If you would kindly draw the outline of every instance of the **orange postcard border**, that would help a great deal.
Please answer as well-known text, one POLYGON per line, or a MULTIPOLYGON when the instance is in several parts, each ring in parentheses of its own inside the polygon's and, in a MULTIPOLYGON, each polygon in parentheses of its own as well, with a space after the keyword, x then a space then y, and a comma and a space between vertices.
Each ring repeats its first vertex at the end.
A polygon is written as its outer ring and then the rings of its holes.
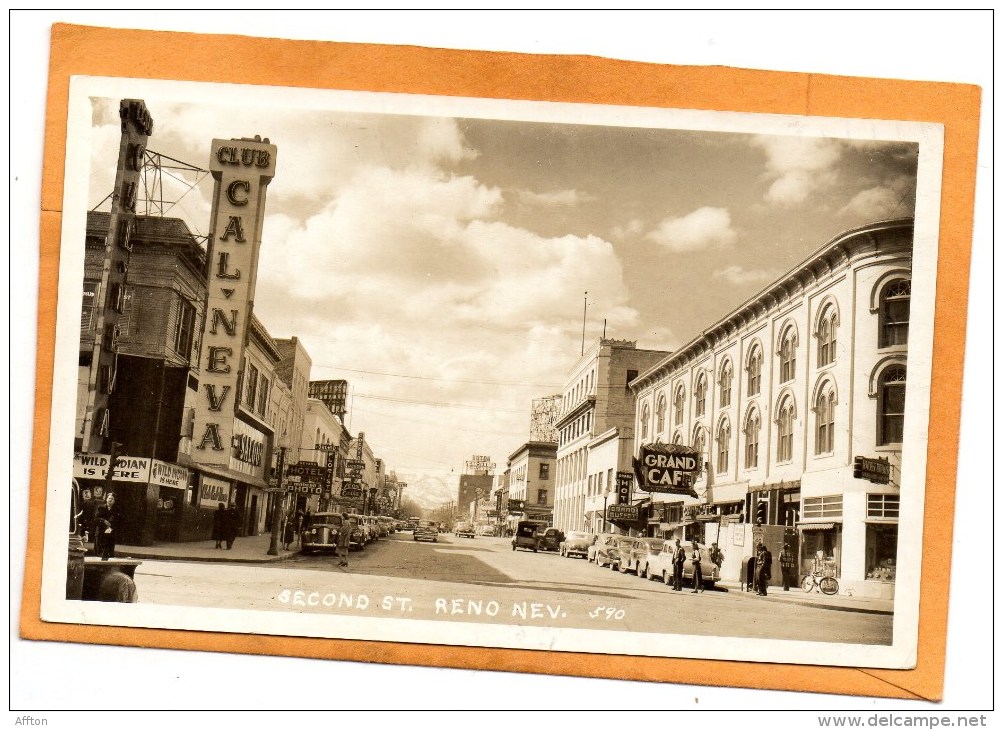
POLYGON ((20 620, 21 637, 29 639, 240 653, 549 674, 569 674, 592 677, 770 689, 933 700, 943 697, 948 599, 974 200, 981 89, 970 85, 699 66, 669 66, 586 56, 553 56, 382 45, 283 40, 239 36, 115 29, 58 24, 52 27, 43 161, 40 248, 36 392, 30 485, 28 539, 20 620), (69 82, 73 74, 401 93, 932 122, 944 125, 944 151, 930 420, 929 458, 923 542, 942 548, 923 552, 917 665, 910 671, 608 655, 252 635, 48 623, 40 620, 43 528, 52 393, 45 386, 53 377, 56 304, 69 82))

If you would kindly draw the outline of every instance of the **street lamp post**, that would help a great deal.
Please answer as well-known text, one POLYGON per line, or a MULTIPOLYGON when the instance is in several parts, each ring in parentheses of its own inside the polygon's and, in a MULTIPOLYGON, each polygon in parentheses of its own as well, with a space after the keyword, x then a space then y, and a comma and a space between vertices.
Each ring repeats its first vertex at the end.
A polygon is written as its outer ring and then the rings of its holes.
POLYGON ((286 446, 280 446, 277 464, 276 490, 273 494, 273 505, 271 531, 269 547, 266 555, 273 556, 278 556, 278 548, 281 514, 283 477, 286 446))
POLYGON ((604 499, 603 522, 603 531, 604 533, 608 532, 607 505, 608 499, 610 492, 608 486, 604 491, 604 499))

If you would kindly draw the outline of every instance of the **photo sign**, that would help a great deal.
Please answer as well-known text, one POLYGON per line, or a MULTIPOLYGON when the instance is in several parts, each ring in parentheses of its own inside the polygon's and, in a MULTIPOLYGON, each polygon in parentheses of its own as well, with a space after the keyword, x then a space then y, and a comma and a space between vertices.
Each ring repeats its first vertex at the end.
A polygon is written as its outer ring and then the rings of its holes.
POLYGON ((634 471, 641 489, 648 492, 684 494, 696 497, 692 484, 701 467, 701 453, 690 447, 674 444, 653 443, 642 445, 638 457, 633 460, 634 471))

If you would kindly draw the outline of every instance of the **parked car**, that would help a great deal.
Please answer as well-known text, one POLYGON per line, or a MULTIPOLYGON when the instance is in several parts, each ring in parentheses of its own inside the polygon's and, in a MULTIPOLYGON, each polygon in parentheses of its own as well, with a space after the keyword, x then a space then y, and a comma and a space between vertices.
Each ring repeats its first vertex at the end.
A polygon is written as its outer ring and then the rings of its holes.
POLYGON ((605 556, 605 562, 599 564, 603 566, 607 565, 613 570, 620 570, 620 566, 629 562, 631 552, 637 543, 638 538, 623 536, 617 536, 612 544, 607 550, 605 556))
MULTIPOLYGON (((648 578, 655 580, 661 579, 666 585, 672 585, 673 573, 672 561, 675 548, 675 540, 665 540, 660 554, 650 557, 648 569, 648 578)), ((710 560, 709 552, 702 544, 700 549, 702 581, 705 588, 712 588, 720 579, 720 568, 710 560)), ((682 541, 681 545, 687 557, 683 567, 683 584, 692 584, 693 572, 692 556, 694 544, 690 541, 682 541)))
POLYGON ((415 527, 413 533, 413 541, 426 541, 437 542, 438 534, 438 528, 436 524, 426 520, 421 520, 415 527))
POLYGON ((341 513, 325 512, 318 512, 312 516, 309 525, 304 525, 301 534, 301 552, 308 555, 323 552, 336 552, 338 544, 338 537, 343 521, 341 513))
POLYGON ((350 539, 350 549, 354 548, 358 550, 364 549, 368 541, 365 528, 360 520, 360 515, 354 514, 350 514, 349 521, 351 526, 350 539))
POLYGON ((633 572, 639 577, 645 578, 648 574, 651 559, 662 551, 664 544, 664 540, 660 538, 640 538, 631 552, 627 561, 620 564, 620 572, 633 572))
POLYGON ((454 534, 459 537, 474 538, 476 534, 473 525, 467 522, 461 522, 456 524, 454 534))
POLYGON ((603 533, 598 535, 596 540, 593 544, 589 546, 586 558, 591 563, 601 564, 599 558, 600 554, 605 552, 612 546, 615 539, 618 535, 611 533, 603 533))
POLYGON ((564 539, 559 548, 559 553, 564 557, 571 557, 576 555, 586 558, 588 557, 589 549, 597 540, 597 535, 591 533, 578 531, 570 531, 564 535, 564 539))
POLYGON ((564 541, 565 534, 557 528, 553 527, 549 527, 542 532, 539 539, 539 549, 549 551, 559 551, 561 543, 564 541))
POLYGON ((495 528, 491 525, 488 524, 480 526, 479 533, 482 536, 490 537, 495 536, 495 528))
POLYGON ((513 552, 518 548, 530 549, 536 553, 539 549, 539 540, 543 530, 546 528, 546 524, 535 521, 520 521, 517 526, 512 541, 512 546, 513 552))

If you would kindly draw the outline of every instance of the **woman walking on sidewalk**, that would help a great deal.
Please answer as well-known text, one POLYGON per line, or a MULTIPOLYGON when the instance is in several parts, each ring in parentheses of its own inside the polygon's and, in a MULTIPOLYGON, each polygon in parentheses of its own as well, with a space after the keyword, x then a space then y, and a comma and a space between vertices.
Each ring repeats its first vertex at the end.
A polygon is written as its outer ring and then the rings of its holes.
POLYGON ((95 513, 95 531, 94 546, 96 554, 100 556, 102 561, 108 561, 114 555, 117 539, 116 529, 119 525, 120 516, 118 509, 115 505, 116 499, 114 493, 109 492, 105 499, 105 503, 98 507, 95 513))
POLYGON ((222 549, 222 542, 225 538, 226 530, 226 522, 227 518, 225 505, 220 501, 217 511, 213 515, 212 539, 215 541, 215 549, 222 549))

